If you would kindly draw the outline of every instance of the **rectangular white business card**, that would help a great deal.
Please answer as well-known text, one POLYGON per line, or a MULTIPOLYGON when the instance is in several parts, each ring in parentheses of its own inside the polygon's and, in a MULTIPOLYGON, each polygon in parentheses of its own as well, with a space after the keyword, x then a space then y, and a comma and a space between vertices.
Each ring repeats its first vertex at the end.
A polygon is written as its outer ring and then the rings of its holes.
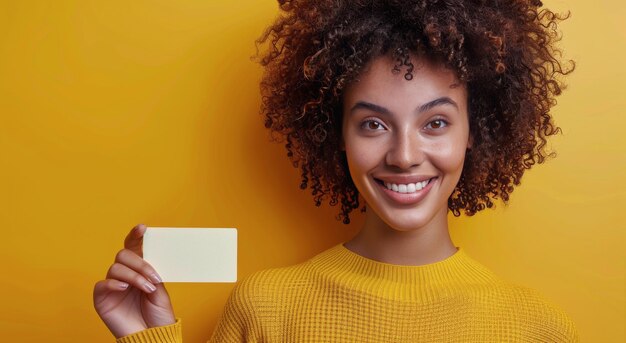
POLYGON ((165 227, 148 227, 143 239, 143 258, 154 267, 164 282, 237 282, 237 228, 187 228, 165 227))

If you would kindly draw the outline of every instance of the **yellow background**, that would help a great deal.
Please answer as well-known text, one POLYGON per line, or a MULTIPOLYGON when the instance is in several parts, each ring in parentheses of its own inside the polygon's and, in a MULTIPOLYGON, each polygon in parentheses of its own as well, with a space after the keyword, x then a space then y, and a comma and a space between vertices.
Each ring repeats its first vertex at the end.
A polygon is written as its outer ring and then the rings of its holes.
MULTIPOLYGON (((260 115, 258 84, 262 69, 248 58, 255 53, 254 41, 278 13, 276 1, 4 1, 0 3, 0 256, 0 341, 39 342, 110 342, 114 341, 92 308, 92 285, 104 276, 129 229, 134 225, 196 227, 235 227, 239 229, 239 279, 259 269, 296 264, 355 234, 363 218, 358 216, 348 228, 334 219, 339 207, 315 207, 309 191, 299 191, 299 172, 292 168, 283 146, 270 143, 260 115)), ((562 25, 564 55, 577 61, 577 70, 568 80, 569 87, 553 112, 564 133, 551 142, 559 157, 529 172, 513 195, 510 206, 451 221, 453 241, 505 279, 536 288, 565 309, 577 324, 584 342, 625 342, 624 198, 626 194, 625 44, 624 1, 545 1, 552 9, 571 9, 573 16, 562 25)), ((178 316, 184 319, 184 337, 187 342, 207 341, 233 284, 167 284, 178 316)))

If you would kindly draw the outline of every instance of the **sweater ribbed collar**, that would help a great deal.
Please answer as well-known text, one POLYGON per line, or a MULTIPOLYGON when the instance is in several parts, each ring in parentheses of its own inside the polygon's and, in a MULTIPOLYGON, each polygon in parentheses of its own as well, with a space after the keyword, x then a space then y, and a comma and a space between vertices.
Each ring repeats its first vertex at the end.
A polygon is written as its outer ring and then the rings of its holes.
POLYGON ((432 292, 457 286, 466 286, 470 284, 500 282, 499 278, 487 268, 467 255, 463 247, 456 247, 457 251, 452 255, 437 262, 416 266, 396 265, 373 260, 360 255, 350 250, 340 243, 315 256, 309 261, 314 268, 336 282, 343 283, 348 287, 367 288, 374 289, 371 284, 376 284, 378 288, 386 288, 386 292, 400 292, 393 297, 400 295, 404 299, 413 299, 433 296, 432 292))

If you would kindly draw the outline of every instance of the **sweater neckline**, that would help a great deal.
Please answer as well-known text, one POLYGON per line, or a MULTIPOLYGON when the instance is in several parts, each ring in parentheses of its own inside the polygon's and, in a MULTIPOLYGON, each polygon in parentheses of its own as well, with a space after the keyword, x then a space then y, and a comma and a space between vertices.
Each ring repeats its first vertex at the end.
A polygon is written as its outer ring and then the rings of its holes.
POLYGON ((361 255, 351 250, 346 247, 345 242, 337 245, 341 253, 348 255, 352 255, 351 257, 355 259, 360 260, 361 263, 366 264, 380 268, 397 269, 422 269, 438 267, 437 264, 443 264, 450 263, 449 259, 450 260, 454 259, 458 259, 460 255, 465 253, 464 249, 460 247, 454 246, 457 250, 451 255, 441 260, 421 265, 402 265, 383 262, 372 259, 361 255))
POLYGON ((462 247, 455 246, 458 250, 451 255, 439 261, 422 265, 396 265, 370 259, 350 250, 340 243, 315 256, 310 261, 316 269, 333 276, 337 279, 352 283, 360 283, 374 281, 385 283, 391 283, 395 285, 414 287, 418 285, 425 289, 442 286, 466 284, 476 282, 487 282, 498 279, 490 270, 467 255, 462 247))

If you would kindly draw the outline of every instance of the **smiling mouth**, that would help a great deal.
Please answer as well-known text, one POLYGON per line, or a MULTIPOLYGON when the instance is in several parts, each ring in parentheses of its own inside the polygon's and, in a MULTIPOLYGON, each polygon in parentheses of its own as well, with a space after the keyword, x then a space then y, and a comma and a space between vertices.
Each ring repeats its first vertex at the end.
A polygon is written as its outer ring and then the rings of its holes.
POLYGON ((408 193, 413 193, 418 192, 424 188, 437 177, 434 177, 427 180, 421 182, 404 184, 385 183, 385 182, 379 179, 374 178, 375 182, 379 184, 383 187, 388 189, 388 190, 403 194, 408 193))

